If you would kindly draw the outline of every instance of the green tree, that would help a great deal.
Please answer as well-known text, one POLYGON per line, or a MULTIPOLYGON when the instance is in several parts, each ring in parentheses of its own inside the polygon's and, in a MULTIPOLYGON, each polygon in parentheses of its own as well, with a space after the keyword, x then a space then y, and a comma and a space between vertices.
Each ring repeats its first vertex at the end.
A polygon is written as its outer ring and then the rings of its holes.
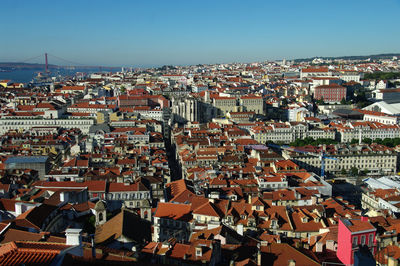
POLYGON ((358 144, 359 142, 359 140, 357 139, 352 139, 350 143, 351 144, 358 144))
POLYGON ((90 234, 93 234, 95 231, 95 217, 96 216, 92 215, 88 217, 87 216, 84 222, 83 229, 86 232, 90 234))
POLYGON ((360 175, 363 176, 367 175, 368 172, 370 172, 366 169, 360 171, 360 175))
POLYGON ((371 144, 372 143, 372 139, 370 138, 365 138, 361 141, 366 144, 371 144))
POLYGON ((316 103, 320 105, 324 105, 325 103, 323 97, 321 97, 321 99, 316 100, 316 103))
POLYGON ((358 168, 354 167, 352 167, 349 172, 351 176, 358 176, 359 175, 359 171, 358 168))
POLYGON ((385 80, 392 79, 396 79, 400 78, 400 72, 375 72, 373 73, 366 73, 364 76, 365 79, 385 80))
POLYGON ((386 138, 382 141, 382 144, 389 147, 393 147, 395 146, 394 141, 394 139, 386 138))

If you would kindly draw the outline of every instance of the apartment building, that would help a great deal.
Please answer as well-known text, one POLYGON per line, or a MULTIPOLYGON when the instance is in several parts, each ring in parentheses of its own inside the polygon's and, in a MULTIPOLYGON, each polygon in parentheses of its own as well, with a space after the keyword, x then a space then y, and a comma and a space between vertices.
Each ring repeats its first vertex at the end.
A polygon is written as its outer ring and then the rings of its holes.
POLYGON ((311 137, 315 139, 321 139, 319 138, 330 139, 336 139, 336 130, 329 128, 315 128, 309 129, 308 123, 301 123, 294 122, 290 123, 273 123, 266 125, 258 125, 253 127, 249 130, 251 137, 261 143, 269 141, 275 142, 290 143, 298 139, 303 139, 307 137, 311 137))
POLYGON ((262 97, 261 96, 251 95, 247 95, 245 96, 241 96, 239 101, 241 106, 243 107, 243 111, 251 112, 255 112, 257 114, 263 114, 264 112, 264 102, 262 97))
POLYGON ((312 67, 308 67, 306 68, 302 68, 300 74, 300 79, 306 78, 309 77, 329 77, 333 75, 333 71, 326 67, 318 67, 316 68, 312 67))
POLYGON ((218 116, 224 116, 225 114, 229 112, 233 112, 237 111, 237 101, 235 97, 215 96, 213 99, 212 103, 215 108, 216 108, 218 112, 218 116))
POLYGON ((73 118, 69 119, 46 119, 42 118, 34 119, 28 119, 22 118, 20 119, 12 117, 9 118, 3 117, 0 120, 0 134, 5 134, 8 130, 27 131, 31 130, 36 127, 57 127, 64 128, 68 129, 77 128, 81 130, 83 134, 88 134, 90 127, 96 122, 92 119, 82 119, 78 118, 74 119, 73 118))
POLYGON ((315 87, 314 94, 314 98, 318 100, 323 100, 324 102, 335 103, 339 103, 342 99, 346 99, 347 95, 347 89, 344 87, 333 83, 329 85, 323 85, 315 87))
POLYGON ((344 81, 347 82, 354 81, 359 83, 361 79, 363 76, 363 74, 361 74, 355 71, 348 71, 342 70, 340 71, 339 72, 339 78, 344 81))
POLYGON ((378 138, 382 139, 389 138, 400 138, 400 126, 396 124, 384 124, 377 122, 352 122, 345 125, 340 125, 336 127, 336 129, 339 135, 340 142, 350 142, 354 139, 362 139, 369 138, 373 140, 378 138))
POLYGON ((267 125, 261 126, 255 126, 250 129, 250 133, 251 137, 260 143, 265 143, 268 141, 289 143, 294 141, 294 136, 292 128, 288 125, 283 123, 276 123, 265 126, 267 125))
POLYGON ((361 203, 364 210, 379 212, 383 210, 389 210, 390 213, 394 214, 400 212, 400 193, 399 189, 395 188, 391 188, 389 189, 376 189, 371 191, 367 191, 362 193, 362 198, 361 203))
POLYGON ((154 226, 153 241, 164 241, 169 239, 172 237, 182 241, 188 241, 191 231, 191 221, 193 218, 191 212, 191 205, 187 204, 171 203, 166 203, 160 202, 157 206, 154 216, 154 226))
MULTIPOLYGON (((338 159, 336 160, 325 159, 325 171, 333 175, 339 174, 344 171, 348 171, 354 167, 360 170, 364 170, 371 174, 395 174, 397 167, 397 153, 393 150, 381 145, 370 145, 346 145, 330 145, 324 152, 331 157, 338 159)), ((321 159, 317 156, 312 156, 305 154, 288 151, 284 151, 283 154, 284 158, 291 159, 301 167, 309 171, 312 171, 318 174, 320 173, 321 165, 321 159)), ((318 154, 323 151, 321 148, 317 148, 311 153, 318 154)))

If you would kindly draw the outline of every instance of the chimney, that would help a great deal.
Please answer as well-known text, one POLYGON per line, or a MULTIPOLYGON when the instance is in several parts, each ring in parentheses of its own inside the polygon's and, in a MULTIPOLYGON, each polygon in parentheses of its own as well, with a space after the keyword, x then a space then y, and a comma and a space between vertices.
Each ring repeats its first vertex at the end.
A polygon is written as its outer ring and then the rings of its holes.
POLYGON ((369 220, 369 218, 365 216, 361 216, 361 221, 366 222, 370 221, 369 220))
POLYGON ((238 224, 236 228, 237 233, 243 236, 243 232, 244 234, 243 229, 243 224, 238 224))
POLYGON ((261 260, 261 245, 259 242, 257 245, 257 266, 261 266, 262 265, 261 260))
POLYGON ((15 211, 16 215, 15 215, 16 217, 22 214, 23 212, 23 203, 17 202, 15 204, 15 211))
POLYGON ((76 246, 80 245, 80 246, 82 245, 82 241, 81 234, 82 229, 74 229, 70 228, 66 230, 66 245, 76 246))
POLYGON ((335 244, 334 240, 327 240, 326 243, 326 248, 329 250, 335 251, 335 244))
POLYGON ((94 235, 91 235, 91 239, 92 251, 92 258, 94 258, 95 260, 96 256, 96 250, 94 240, 94 235))
POLYGON ((60 202, 67 202, 69 201, 68 192, 64 191, 62 193, 61 191, 59 198, 60 198, 60 202))
POLYGON ((318 198, 315 196, 311 196, 312 203, 313 205, 317 204, 318 198))
POLYGON ((66 237, 66 245, 75 246, 76 246, 76 249, 70 250, 69 253, 70 253, 77 256, 83 256, 83 252, 82 239, 81 233, 82 229, 75 229, 69 228, 65 231, 66 237))
POLYGON ((323 245, 324 247, 323 243, 319 242, 317 242, 316 245, 316 252, 323 252, 323 245))
POLYGON ((394 258, 390 256, 387 257, 388 263, 387 265, 390 266, 398 266, 398 261, 394 258))

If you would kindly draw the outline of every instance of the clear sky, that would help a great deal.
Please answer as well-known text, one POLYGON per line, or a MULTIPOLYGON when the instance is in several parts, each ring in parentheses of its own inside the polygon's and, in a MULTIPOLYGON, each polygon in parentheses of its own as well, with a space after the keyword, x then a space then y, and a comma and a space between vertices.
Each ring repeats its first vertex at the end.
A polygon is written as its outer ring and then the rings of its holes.
POLYGON ((143 0, 139 1, 65 0, 44 1, 40 0, 0 0, 0 61, 20 61, 47 52, 74 62, 91 65, 126 66, 147 66, 171 64, 175 65, 207 63, 250 62, 280 59, 288 59, 318 56, 365 55, 381 53, 400 52, 400 0, 371 1, 367 0, 285 0, 277 1, 195 0, 143 0))

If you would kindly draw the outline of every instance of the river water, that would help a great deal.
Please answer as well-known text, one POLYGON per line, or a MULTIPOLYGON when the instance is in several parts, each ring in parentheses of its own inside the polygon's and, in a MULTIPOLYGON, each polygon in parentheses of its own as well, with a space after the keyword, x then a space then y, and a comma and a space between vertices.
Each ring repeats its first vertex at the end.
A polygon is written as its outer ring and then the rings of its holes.
MULTIPOLYGON (((8 72, 0 72, 0 80, 11 80, 14 82, 28 83, 29 82, 36 76, 41 72, 43 73, 45 71, 38 69, 23 69, 19 70, 16 70, 8 72)), ((101 69, 97 68, 88 68, 82 69, 77 68, 73 69, 62 69, 52 70, 51 75, 54 76, 62 75, 63 76, 73 76, 78 72, 90 74, 90 73, 101 72, 101 69)))

